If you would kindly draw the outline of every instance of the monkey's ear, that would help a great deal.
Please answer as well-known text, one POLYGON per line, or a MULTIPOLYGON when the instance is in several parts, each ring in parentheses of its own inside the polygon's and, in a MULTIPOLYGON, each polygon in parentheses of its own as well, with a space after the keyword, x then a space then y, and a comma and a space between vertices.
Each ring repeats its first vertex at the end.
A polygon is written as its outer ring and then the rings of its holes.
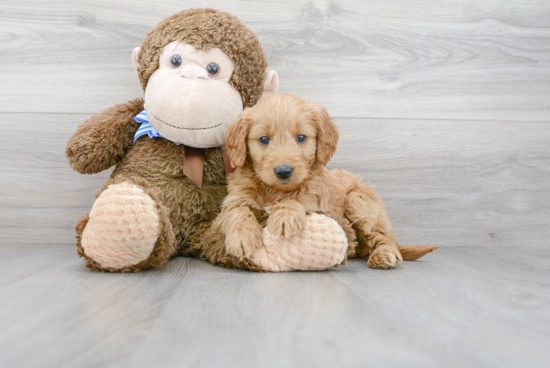
POLYGON ((258 102, 263 100, 277 93, 279 85, 279 79, 277 74, 274 70, 270 70, 266 72, 264 80, 264 90, 258 102))
POLYGON ((247 154, 247 145, 246 143, 250 124, 247 115, 247 109, 237 116, 236 120, 231 124, 226 133, 226 137, 225 142, 230 160, 231 166, 234 168, 238 168, 243 166, 246 160, 247 154))
POLYGON ((334 154, 335 154, 339 137, 338 128, 329 114, 326 109, 318 105, 315 106, 317 111, 315 119, 317 124, 318 137, 317 138, 317 159, 322 165, 326 165, 334 154))
POLYGON ((138 59, 140 51, 140 47, 135 47, 132 53, 132 63, 135 71, 138 73, 139 67, 139 63, 138 59))

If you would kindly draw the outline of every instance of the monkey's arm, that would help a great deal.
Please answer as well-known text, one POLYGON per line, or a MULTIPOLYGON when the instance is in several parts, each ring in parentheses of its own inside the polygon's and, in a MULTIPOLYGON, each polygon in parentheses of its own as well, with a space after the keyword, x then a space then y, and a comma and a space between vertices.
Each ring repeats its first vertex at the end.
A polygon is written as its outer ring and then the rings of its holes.
POLYGON ((144 100, 139 98, 128 102, 115 105, 92 117, 79 126, 77 130, 69 140, 66 147, 65 153, 72 168, 82 174, 93 174, 105 170, 119 162, 132 142, 138 126, 132 119, 143 110, 144 100))

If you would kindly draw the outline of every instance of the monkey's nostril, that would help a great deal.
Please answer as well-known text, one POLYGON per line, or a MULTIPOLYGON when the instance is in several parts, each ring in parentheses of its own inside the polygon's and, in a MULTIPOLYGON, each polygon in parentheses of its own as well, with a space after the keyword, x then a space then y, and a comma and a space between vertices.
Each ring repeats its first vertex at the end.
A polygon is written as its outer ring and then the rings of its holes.
POLYGON ((276 167, 274 171, 276 176, 281 179, 286 179, 290 178, 293 172, 293 168, 291 166, 287 165, 282 165, 277 167, 276 167))

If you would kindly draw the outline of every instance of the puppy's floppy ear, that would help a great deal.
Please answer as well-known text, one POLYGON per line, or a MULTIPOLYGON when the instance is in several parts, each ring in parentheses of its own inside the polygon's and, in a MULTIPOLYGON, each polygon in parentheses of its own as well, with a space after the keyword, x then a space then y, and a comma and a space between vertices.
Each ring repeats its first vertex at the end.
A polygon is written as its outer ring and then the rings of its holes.
POLYGON ((338 128, 328 113, 326 109, 321 106, 316 104, 315 107, 316 113, 314 118, 317 125, 317 159, 322 165, 326 165, 334 154, 335 154, 337 145, 339 138, 338 128))
POLYGON ((226 137, 225 141, 232 168, 238 168, 243 166, 246 160, 247 154, 247 145, 246 143, 250 124, 247 114, 247 109, 238 115, 235 121, 231 124, 226 133, 226 137))

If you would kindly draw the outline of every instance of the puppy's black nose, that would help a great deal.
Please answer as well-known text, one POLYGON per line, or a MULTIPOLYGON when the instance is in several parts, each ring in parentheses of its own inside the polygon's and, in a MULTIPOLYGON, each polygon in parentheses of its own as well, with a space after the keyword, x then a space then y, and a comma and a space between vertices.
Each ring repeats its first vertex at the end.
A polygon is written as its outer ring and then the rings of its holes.
POLYGON ((293 172, 293 168, 291 166, 287 165, 282 165, 275 168, 275 173, 278 178, 282 179, 286 179, 290 178, 293 172))

